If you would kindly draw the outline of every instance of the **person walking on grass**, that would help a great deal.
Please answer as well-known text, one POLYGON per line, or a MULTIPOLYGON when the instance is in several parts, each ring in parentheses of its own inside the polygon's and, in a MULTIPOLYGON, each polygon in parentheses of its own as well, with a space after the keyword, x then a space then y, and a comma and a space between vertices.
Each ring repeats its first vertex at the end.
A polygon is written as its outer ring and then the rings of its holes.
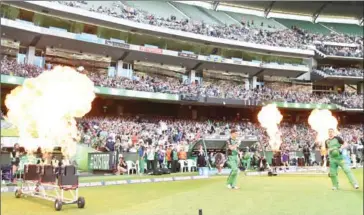
POLYGON ((347 148, 348 144, 344 142, 342 138, 338 136, 335 136, 335 130, 331 128, 330 128, 328 132, 329 134, 329 138, 325 143, 326 147, 328 150, 330 165, 329 177, 331 178, 332 184, 332 188, 333 190, 337 190, 339 185, 338 180, 338 171, 337 171, 339 166, 342 168, 345 174, 355 189, 359 189, 358 183, 350 169, 346 163, 342 154, 342 151, 347 148))
POLYGON ((231 170, 230 174, 227 180, 227 187, 230 189, 238 189, 240 188, 236 186, 238 175, 238 166, 239 162, 238 153, 238 148, 239 144, 237 138, 237 131, 234 129, 232 129, 231 132, 231 137, 228 141, 228 158, 227 163, 231 170))

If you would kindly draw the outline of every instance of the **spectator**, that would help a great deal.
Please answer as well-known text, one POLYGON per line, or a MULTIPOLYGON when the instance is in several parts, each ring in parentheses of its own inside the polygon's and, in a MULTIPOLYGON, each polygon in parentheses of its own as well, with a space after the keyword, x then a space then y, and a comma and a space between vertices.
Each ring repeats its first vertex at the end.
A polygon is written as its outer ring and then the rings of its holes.
POLYGON ((148 146, 147 149, 147 167, 148 171, 154 171, 155 169, 154 163, 155 157, 155 151, 153 146, 148 146))
POLYGON ((117 166, 117 170, 115 174, 118 175, 123 174, 127 172, 127 165, 124 159, 122 154, 120 154, 119 157, 118 165, 117 166))
POLYGON ((139 170, 139 174, 144 174, 145 170, 145 163, 146 151, 144 146, 142 145, 138 145, 138 160, 139 170))
POLYGON ((202 144, 201 146, 200 144, 199 149, 197 156, 197 167, 199 168, 206 167, 206 155, 203 149, 202 144))
POLYGON ((305 164, 306 166, 310 166, 310 150, 308 145, 305 145, 303 149, 303 156, 304 154, 305 164))
POLYGON ((178 156, 177 147, 175 146, 172 151, 171 153, 172 161, 171 167, 172 165, 171 171, 172 173, 176 173, 177 172, 178 160, 178 156))
POLYGON ((159 145, 158 156, 159 169, 160 167, 161 169, 165 167, 163 165, 164 163, 165 157, 165 153, 166 153, 164 149, 163 150, 163 145, 159 145))
POLYGON ((167 168, 170 169, 171 169, 172 159, 172 145, 169 145, 168 149, 166 150, 166 154, 167 168))

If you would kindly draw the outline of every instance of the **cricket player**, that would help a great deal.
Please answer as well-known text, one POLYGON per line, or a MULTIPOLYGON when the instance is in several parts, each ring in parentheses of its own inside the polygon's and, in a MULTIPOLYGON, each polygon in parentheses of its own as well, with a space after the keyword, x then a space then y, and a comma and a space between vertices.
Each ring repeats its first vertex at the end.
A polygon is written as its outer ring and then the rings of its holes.
POLYGON ((228 158, 227 162, 231 169, 231 172, 227 180, 227 187, 230 189, 238 189, 240 188, 236 186, 238 174, 238 166, 239 162, 238 153, 238 148, 239 144, 237 138, 237 131, 234 129, 232 129, 231 132, 231 137, 228 141, 228 158))
POLYGON ((330 164, 330 169, 329 176, 331 179, 333 187, 332 186, 333 191, 338 189, 338 171, 337 171, 339 166, 341 167, 348 178, 350 182, 354 187, 355 189, 359 188, 358 184, 355 178, 347 164, 346 164, 342 155, 342 150, 346 148, 348 143, 344 143, 344 142, 341 137, 337 136, 335 136, 335 130, 331 128, 330 128, 328 132, 329 134, 329 138, 325 143, 327 150, 328 148, 328 153, 330 164))

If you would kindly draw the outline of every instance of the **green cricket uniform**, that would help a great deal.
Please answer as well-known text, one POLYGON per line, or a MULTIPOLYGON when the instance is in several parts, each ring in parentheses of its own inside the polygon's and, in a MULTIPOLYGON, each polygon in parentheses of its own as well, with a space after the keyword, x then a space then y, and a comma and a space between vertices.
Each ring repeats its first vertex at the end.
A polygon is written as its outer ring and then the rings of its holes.
POLYGON ((328 157, 329 155, 330 169, 329 176, 331 179, 333 186, 333 187, 338 188, 338 167, 340 166, 343 170, 350 182, 353 186, 357 185, 357 182, 355 178, 347 164, 345 162, 342 155, 341 156, 340 148, 344 143, 344 141, 339 137, 337 136, 333 138, 326 140, 326 148, 327 148, 329 152, 328 157))
MULTIPOLYGON (((237 180, 238 176, 238 161, 239 163, 238 155, 238 151, 236 150, 231 150, 231 154, 228 157, 227 163, 231 169, 231 172, 227 180, 227 184, 230 185, 232 186, 230 187, 235 187, 236 185, 237 180)), ((236 145, 239 143, 234 139, 230 138, 230 139, 228 144, 232 145, 236 145)))
POLYGON ((251 157, 249 153, 250 152, 246 152, 244 156, 242 157, 241 162, 243 166, 244 166, 246 170, 249 170, 251 165, 251 157))

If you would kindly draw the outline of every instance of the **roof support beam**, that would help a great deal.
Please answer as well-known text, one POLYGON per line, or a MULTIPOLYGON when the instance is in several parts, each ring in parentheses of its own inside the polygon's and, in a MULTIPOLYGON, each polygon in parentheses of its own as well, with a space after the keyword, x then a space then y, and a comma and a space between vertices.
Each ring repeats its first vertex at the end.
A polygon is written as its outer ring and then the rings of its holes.
POLYGON ((320 8, 314 13, 312 17, 313 23, 315 23, 317 19, 323 10, 329 3, 332 3, 330 2, 324 2, 320 8))
POLYGON ((123 60, 122 61, 128 57, 130 53, 131 52, 125 51, 119 59, 119 60, 123 60))
POLYGON ((220 2, 218 1, 214 1, 212 4, 213 8, 211 8, 215 11, 217 11, 217 7, 219 6, 220 2))
POLYGON ((199 62, 190 70, 198 70, 203 63, 204 62, 199 62))
POLYGON ((32 39, 32 40, 30 44, 30 46, 36 46, 41 38, 42 36, 43 35, 38 35, 36 36, 32 39))
POLYGON ((265 8, 264 13, 264 17, 267 18, 267 16, 268 16, 276 1, 271 1, 271 2, 267 8, 265 8))
POLYGON ((253 76, 258 76, 262 74, 263 72, 264 74, 265 69, 261 69, 261 70, 254 74, 253 76))

